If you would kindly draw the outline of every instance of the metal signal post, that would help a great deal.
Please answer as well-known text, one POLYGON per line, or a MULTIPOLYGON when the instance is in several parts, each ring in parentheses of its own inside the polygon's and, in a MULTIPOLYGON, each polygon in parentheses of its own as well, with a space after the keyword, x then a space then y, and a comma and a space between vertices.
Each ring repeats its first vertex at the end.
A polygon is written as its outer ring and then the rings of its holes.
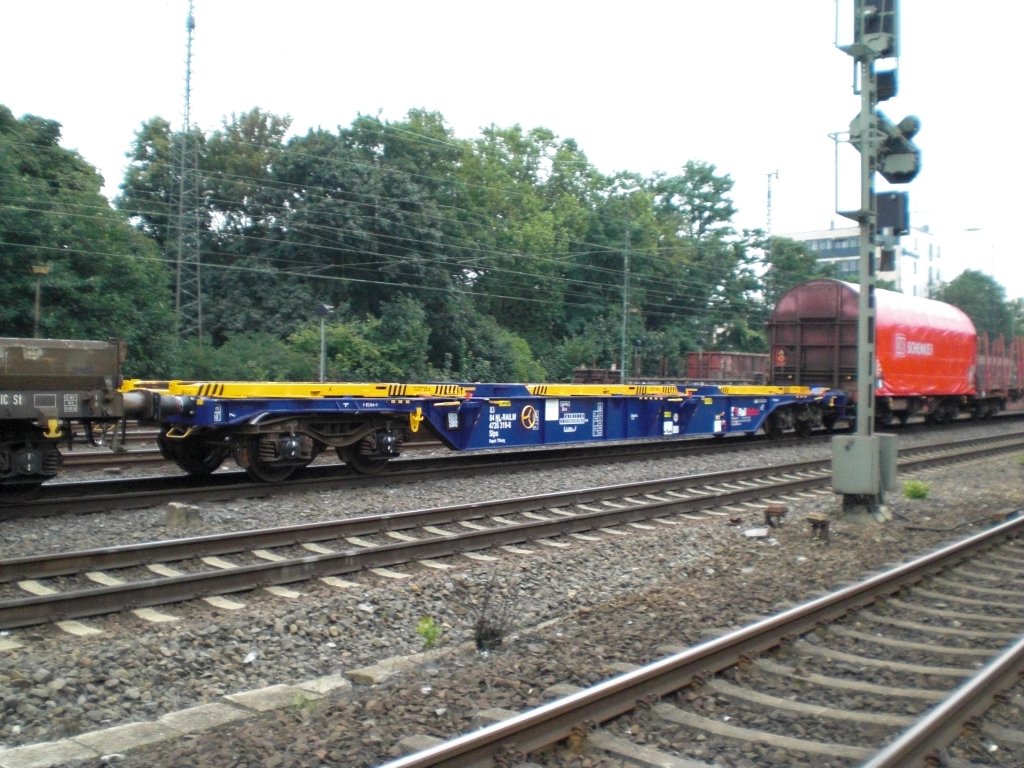
MULTIPOLYGON (((860 232, 856 434, 833 437, 833 491, 843 494, 844 510, 862 504, 875 514, 884 516, 882 505, 885 490, 893 490, 896 473, 896 449, 894 435, 874 435, 876 362, 875 335, 876 305, 875 301, 877 240, 879 231, 878 200, 874 186, 876 171, 892 184, 908 183, 916 176, 920 166, 920 151, 911 141, 920 126, 917 118, 907 117, 896 126, 876 108, 878 103, 896 95, 898 84, 896 63, 890 69, 878 70, 879 60, 897 60, 899 53, 899 21, 898 0, 854 0, 854 38, 852 44, 838 47, 856 61, 856 82, 861 98, 861 111, 850 123, 849 141, 860 152, 860 204, 858 210, 839 212, 858 222, 860 232)), ((906 198, 904 194, 889 198, 902 208, 896 218, 906 222, 906 198)), ((892 224, 885 228, 887 239, 892 237, 892 224)))

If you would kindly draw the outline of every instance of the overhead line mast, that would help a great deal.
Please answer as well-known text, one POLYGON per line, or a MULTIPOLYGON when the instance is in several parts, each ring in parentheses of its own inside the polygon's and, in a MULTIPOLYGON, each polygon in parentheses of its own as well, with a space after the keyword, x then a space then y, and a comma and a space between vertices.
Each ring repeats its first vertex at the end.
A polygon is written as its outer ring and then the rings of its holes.
POLYGON ((178 143, 178 197, 174 228, 176 235, 176 269, 175 310, 178 339, 182 341, 192 338, 203 339, 201 285, 200 224, 201 216, 198 207, 199 174, 198 167, 198 141, 191 120, 190 102, 191 98, 192 52, 195 24, 193 0, 189 0, 189 10, 186 23, 187 39, 183 118, 178 143))
POLYGON ((779 174, 778 169, 767 174, 767 193, 766 216, 766 237, 770 240, 772 229, 772 180, 779 180, 779 174))

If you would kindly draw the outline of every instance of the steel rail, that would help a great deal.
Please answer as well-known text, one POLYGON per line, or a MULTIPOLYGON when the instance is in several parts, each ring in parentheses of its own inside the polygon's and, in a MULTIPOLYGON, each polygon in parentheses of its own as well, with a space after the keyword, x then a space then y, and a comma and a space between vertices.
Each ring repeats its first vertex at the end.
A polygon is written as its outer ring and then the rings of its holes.
MULTIPOLYGON (((770 474, 803 474, 822 471, 828 467, 828 461, 819 460, 755 469, 741 469, 566 491, 377 515, 371 515, 306 524, 249 530, 183 539, 157 541, 56 554, 52 553, 0 560, 0 583, 33 578, 49 578, 79 572, 87 568, 96 570, 134 567, 157 561, 179 560, 192 557, 231 554, 248 549, 277 547, 454 523, 506 514, 591 503, 622 496, 652 494, 668 490, 683 491, 699 486, 735 483, 770 474)), ((718 495, 710 493, 692 501, 695 506, 702 501, 708 506, 718 504, 718 495)))
POLYGON ((138 479, 109 479, 84 483, 58 482, 44 485, 35 499, 4 505, 0 489, 0 519, 42 517, 73 511, 80 514, 149 507, 174 501, 222 501, 248 497, 265 497, 311 491, 321 492, 352 486, 365 487, 421 480, 425 474, 435 478, 439 472, 454 477, 476 476, 483 472, 511 472, 535 467, 552 468, 578 465, 582 462, 646 460, 652 458, 740 450, 757 450, 767 446, 785 445, 796 440, 765 441, 735 437, 724 440, 680 440, 534 450, 490 451, 454 453, 439 457, 400 460, 393 462, 378 476, 356 475, 342 465, 311 465, 292 478, 280 483, 252 482, 242 470, 221 472, 204 477, 183 475, 138 479))
MULTIPOLYGON (((828 482, 829 474, 820 466, 824 461, 799 464, 805 468, 802 477, 793 477, 793 465, 759 470, 762 475, 782 476, 770 485, 753 484, 741 489, 718 490, 685 499, 655 500, 630 507, 578 513, 545 521, 534 521, 416 541, 381 545, 372 549, 354 549, 293 559, 126 584, 16 599, 0 603, 0 628, 12 628, 187 600, 214 594, 229 593, 441 557, 649 519, 656 517, 818 487, 828 482)), ((150 552, 134 557, 129 546, 69 555, 77 567, 70 569, 54 564, 49 576, 121 562, 136 565, 153 561, 161 546, 168 559, 181 559, 214 553, 202 547, 224 547, 224 535, 152 544, 150 552)), ((335 525, 351 536, 358 526, 370 525, 362 533, 377 533, 413 525, 412 520, 434 517, 434 524, 454 521, 474 504, 448 510, 431 510, 388 516, 312 525, 313 529, 335 525)), ((303 526, 237 534, 248 547, 296 544, 311 539, 301 537, 303 526)), ((45 556, 3 562, 3 579, 28 578, 32 568, 46 568, 45 556)), ((948 451, 916 461, 931 464, 953 460, 948 451)), ((535 497, 504 502, 536 509, 538 501, 535 497)), ((729 481, 720 474, 713 476, 719 484, 739 479, 735 474, 725 473, 729 481)), ((626 487, 626 495, 638 493, 635 485, 626 487)), ((561 504, 567 503, 567 495, 554 494, 561 504)), ((989 446, 983 449, 985 455, 998 448, 989 446)), ((606 499, 609 489, 599 489, 606 499)), ((492 507, 484 514, 495 515, 492 507)), ((233 551, 239 551, 237 540, 233 551)))
POLYGON ((63 454, 61 464, 63 469, 82 470, 113 465, 126 465, 163 462, 167 461, 158 449, 143 449, 131 451, 117 452, 99 449, 101 450, 82 451, 63 454))
MULTIPOLYGON (((586 446, 541 450, 468 452, 437 457, 399 460, 390 464, 382 474, 373 476, 355 475, 341 465, 313 465, 286 482, 271 484, 251 481, 242 471, 218 472, 205 478, 180 475, 139 479, 109 479, 84 483, 58 482, 44 485, 35 499, 5 505, 0 489, 0 520, 66 514, 69 510, 79 514, 146 508, 175 501, 225 501, 248 497, 265 497, 311 491, 322 492, 344 487, 371 487, 401 482, 415 482, 427 474, 435 478, 439 472, 454 477, 471 477, 486 472, 510 472, 538 466, 545 468, 577 465, 581 462, 645 460, 654 457, 673 457, 733 450, 756 450, 793 443, 808 444, 807 440, 786 439, 767 442, 756 438, 733 437, 722 440, 676 440, 619 444, 612 446, 586 446)), ((970 438, 947 444, 966 446, 994 440, 1013 439, 1014 434, 995 437, 970 438)), ((823 434, 810 441, 824 443, 829 437, 823 434)))
POLYGON ((824 481, 819 473, 810 476, 782 478, 771 486, 757 486, 711 493, 694 498, 653 501, 648 504, 560 516, 546 521, 532 521, 408 542, 385 544, 369 549, 352 548, 327 554, 313 554, 297 559, 240 566, 230 569, 154 579, 109 587, 102 587, 16 599, 0 603, 0 630, 120 611, 124 609, 166 604, 210 595, 246 591, 265 586, 286 584, 327 576, 334 576, 488 549, 644 520, 673 513, 738 502, 767 493, 790 493, 819 485, 824 481))
MULTIPOLYGON (((707 677, 736 663, 742 657, 762 653, 789 638, 796 637, 920 580, 958 560, 965 559, 1024 531, 1024 518, 1017 518, 883 573, 742 628, 509 719, 385 764, 382 768, 428 768, 441 765, 451 768, 492 765, 496 757, 507 751, 530 753, 568 737, 585 723, 599 724, 635 709, 636 703, 680 690, 698 678, 707 677)), ((908 765, 896 762, 882 765, 908 765)))
MULTIPOLYGON (((156 448, 114 451, 107 448, 81 450, 62 454, 62 469, 86 470, 111 466, 154 463, 164 463, 170 466, 171 462, 156 448)), ((444 448, 439 441, 418 441, 405 444, 404 448, 406 452, 411 454, 426 450, 444 448)), ((155 435, 149 442, 155 442, 155 435)))
MULTIPOLYGON (((326 521, 317 523, 249 530, 184 539, 167 540, 95 549, 12 558, 0 561, 0 583, 26 579, 50 578, 91 569, 114 569, 145 565, 155 561, 180 560, 193 557, 231 554, 248 549, 277 547, 392 531, 398 531, 552 507, 585 504, 630 494, 638 495, 684 490, 697 486, 749 481, 767 474, 798 474, 828 469, 829 460, 816 460, 761 468, 730 470, 701 475, 680 476, 620 485, 605 486, 468 504, 326 521)), ((951 448, 942 446, 918 449, 910 454, 935 454, 929 461, 943 461, 951 448)), ((986 445, 989 441, 973 439, 952 444, 952 448, 958 451, 986 445)), ((720 504, 716 496, 707 495, 708 505, 720 504)), ((994 447, 1003 451, 1004 440, 994 447)))
POLYGON ((935 757, 935 752, 952 743, 960 733, 966 723, 984 713, 1000 693, 1014 684, 1024 673, 1024 638, 1023 637, 961 686, 948 698, 928 713, 910 729, 866 763, 862 768, 905 768, 909 766, 925 766, 928 759, 935 757))

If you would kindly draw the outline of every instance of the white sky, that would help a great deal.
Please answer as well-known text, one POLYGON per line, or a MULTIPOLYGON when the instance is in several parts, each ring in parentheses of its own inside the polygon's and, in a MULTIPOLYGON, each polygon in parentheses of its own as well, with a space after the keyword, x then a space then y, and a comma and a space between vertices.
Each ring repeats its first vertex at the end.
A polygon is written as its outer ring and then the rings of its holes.
MULTIPOLYGON (((561 138, 573 138, 601 171, 678 172, 688 159, 710 162, 735 181, 733 195, 740 227, 766 226, 768 173, 779 171, 772 183, 772 232, 776 234, 853 225, 835 213, 835 150, 829 134, 845 130, 861 106, 852 89, 853 60, 835 48, 836 8, 832 0, 634 0, 627 4, 593 0, 525 0, 503 4, 484 0, 381 0, 356 3, 325 0, 196 0, 191 109, 193 121, 210 132, 227 116, 256 107, 293 118, 293 132, 349 125, 358 112, 400 121, 411 107, 439 111, 459 138, 473 138, 488 124, 550 127, 561 138)), ((1016 203, 1011 184, 1022 176, 1022 152, 1010 134, 1017 122, 1016 50, 1024 20, 1023 4, 1004 0, 903 0, 899 96, 880 106, 894 122, 912 112, 923 121, 916 142, 923 150, 923 171, 909 186, 913 226, 928 226, 944 243, 948 280, 966 265, 994 275, 1011 297, 1024 297, 1024 268, 1017 266, 1016 203)), ((105 175, 108 195, 116 192, 135 130, 156 114, 180 126, 184 100, 187 0, 34 0, 0 3, 0 101, 18 116, 31 113, 63 123, 64 146, 76 150, 105 175)), ((840 207, 858 194, 858 178, 842 173, 840 207)), ((852 14, 851 0, 840 0, 842 26, 852 14)))

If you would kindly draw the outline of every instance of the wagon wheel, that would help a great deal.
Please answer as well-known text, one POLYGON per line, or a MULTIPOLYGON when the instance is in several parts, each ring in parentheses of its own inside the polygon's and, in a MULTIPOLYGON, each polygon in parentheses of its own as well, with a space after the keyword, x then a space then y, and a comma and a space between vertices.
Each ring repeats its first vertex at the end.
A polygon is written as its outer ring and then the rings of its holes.
POLYGON ((250 479, 261 482, 280 482, 289 478, 298 467, 291 465, 273 465, 257 460, 243 468, 250 479))
POLYGON ((223 446, 205 442, 197 436, 175 439, 167 437, 165 428, 157 438, 158 446, 163 456, 174 461, 184 470, 192 476, 202 476, 209 475, 219 467, 227 455, 227 448, 223 446))
POLYGON ((812 422, 808 419, 798 419, 795 423, 795 430, 798 436, 802 438, 810 437, 812 433, 812 422))
POLYGON ((367 475, 377 475, 388 465, 388 457, 372 457, 359 453, 358 444, 336 448, 339 458, 356 473, 367 475))
POLYGON ((765 433, 769 438, 774 440, 782 438, 784 431, 784 420, 779 412, 774 412, 766 418, 764 426, 765 433))
POLYGON ((249 478, 255 481, 272 483, 284 481, 290 477, 299 467, 293 464, 278 465, 263 461, 259 457, 259 437, 254 437, 235 447, 235 457, 238 464, 242 467, 249 478))

